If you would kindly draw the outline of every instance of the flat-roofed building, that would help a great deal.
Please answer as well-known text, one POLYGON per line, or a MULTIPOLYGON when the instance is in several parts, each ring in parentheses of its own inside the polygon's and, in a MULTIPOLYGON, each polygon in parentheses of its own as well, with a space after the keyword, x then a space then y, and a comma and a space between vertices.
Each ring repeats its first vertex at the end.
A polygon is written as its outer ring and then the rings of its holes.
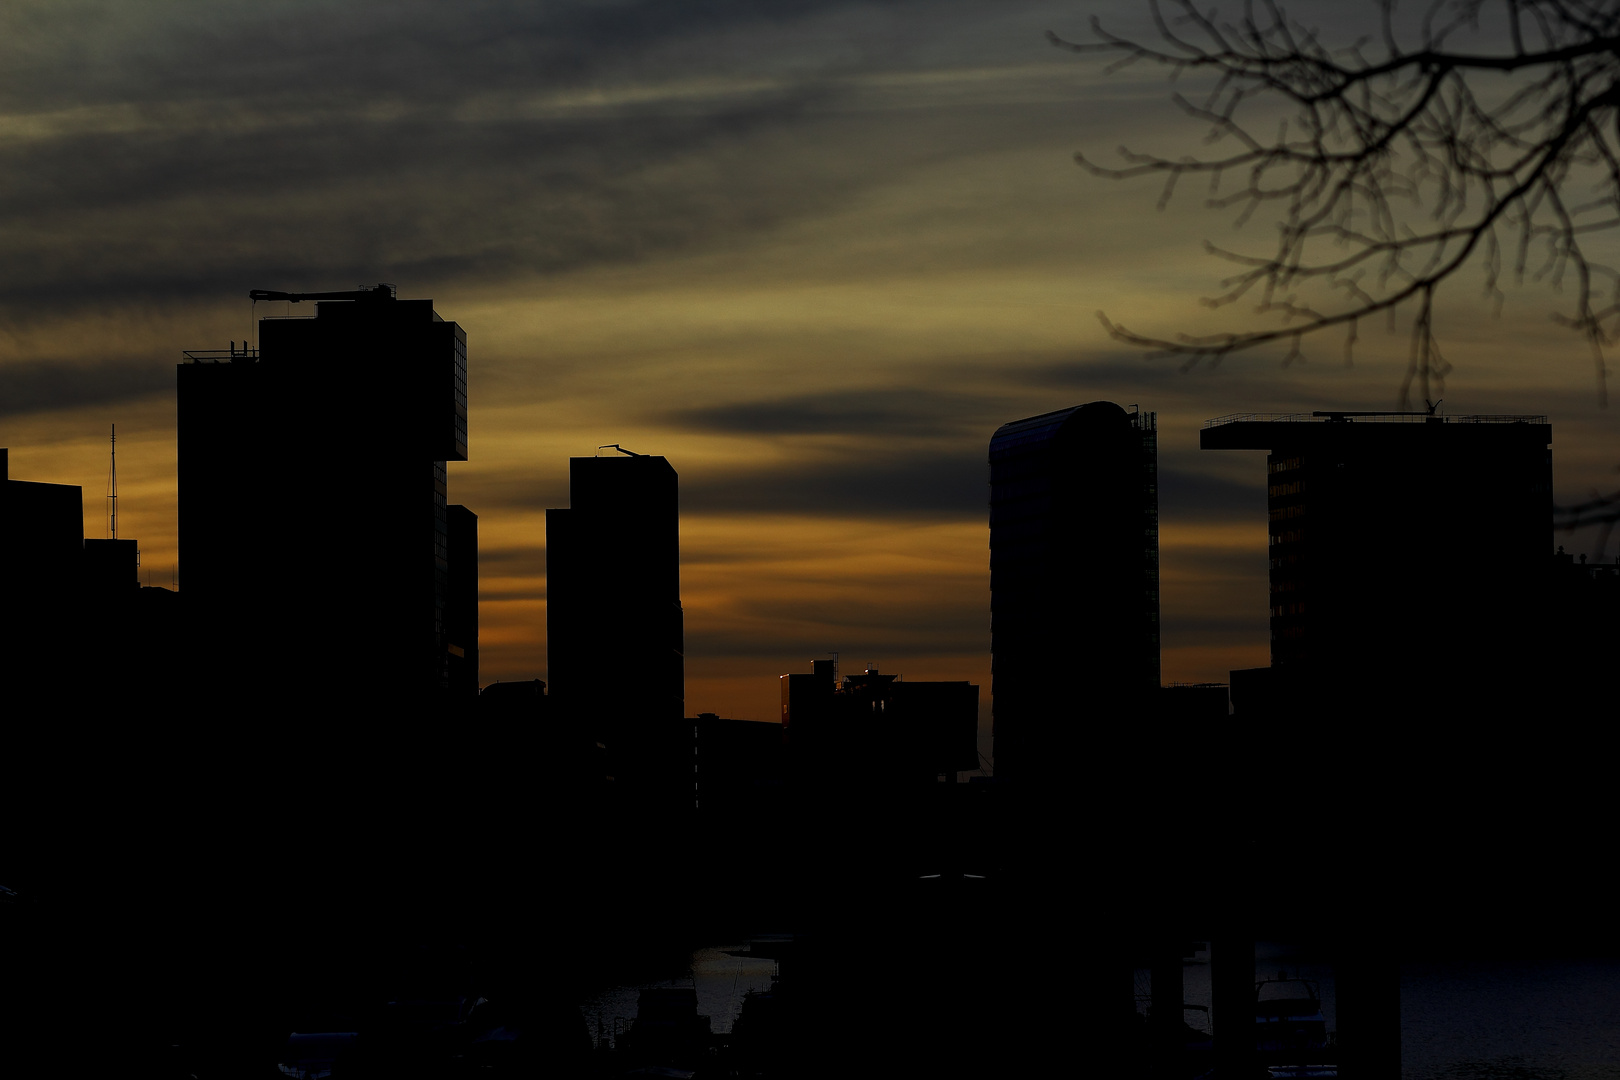
POLYGON ((1417 683, 1512 674, 1500 664, 1526 662, 1524 650, 1542 630, 1551 553, 1551 427, 1544 416, 1446 416, 1406 413, 1319 412, 1307 414, 1227 416, 1207 422, 1200 436, 1203 449, 1266 450, 1270 636, 1273 667, 1312 665, 1329 677, 1417 683))
POLYGON ((695 808, 694 727, 684 714, 684 627, 680 596, 678 475, 665 457, 626 453, 607 456, 574 458, 570 462, 571 507, 546 510, 548 676, 552 709, 569 723, 586 724, 606 750, 609 769, 627 804, 643 811, 691 811, 695 808))
POLYGON ((449 690, 454 657, 457 686, 466 697, 476 692, 476 641, 451 641, 453 629, 476 633, 476 618, 449 619, 452 560, 464 559, 476 589, 476 551, 453 552, 446 463, 467 459, 466 334, 434 312, 432 300, 397 300, 391 285, 349 292, 255 295, 255 299, 315 301, 313 317, 265 317, 258 322, 258 345, 217 352, 188 352, 178 371, 179 512, 181 579, 200 632, 194 645, 215 677, 240 678, 273 693, 283 687, 365 683, 406 694, 449 690))

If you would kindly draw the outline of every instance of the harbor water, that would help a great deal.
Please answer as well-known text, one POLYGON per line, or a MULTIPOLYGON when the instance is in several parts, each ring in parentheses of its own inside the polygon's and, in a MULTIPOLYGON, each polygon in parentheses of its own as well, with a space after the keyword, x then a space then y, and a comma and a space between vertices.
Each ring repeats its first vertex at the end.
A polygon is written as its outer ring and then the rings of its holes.
MULTIPOLYGON (((1620 1080, 1620 960, 1527 961, 1492 959, 1487 955, 1476 960, 1408 962, 1401 966, 1402 1080, 1620 1080)), ((691 986, 697 990, 700 1013, 709 1017, 716 1034, 729 1032, 748 992, 769 989, 775 962, 731 955, 748 947, 740 944, 703 947, 691 953, 686 965, 639 984, 601 989, 580 1004, 591 1034, 611 1038, 634 1019, 640 988, 691 986)), ((1256 949, 1256 978, 1298 977, 1318 984, 1328 1031, 1336 1031, 1336 997, 1332 966, 1326 960, 1278 943, 1261 942, 1256 949)), ((1184 998, 1189 1005, 1211 1005, 1208 952, 1199 952, 1183 968, 1184 998)), ((849 996, 852 1019, 859 1020, 863 1002, 872 1007, 869 960, 858 947, 851 950, 849 996)), ((1145 1009, 1151 978, 1145 968, 1134 975, 1140 1008, 1145 1009)), ((1194 1027, 1209 1025, 1211 1017, 1195 1009, 1187 1015, 1194 1027)))

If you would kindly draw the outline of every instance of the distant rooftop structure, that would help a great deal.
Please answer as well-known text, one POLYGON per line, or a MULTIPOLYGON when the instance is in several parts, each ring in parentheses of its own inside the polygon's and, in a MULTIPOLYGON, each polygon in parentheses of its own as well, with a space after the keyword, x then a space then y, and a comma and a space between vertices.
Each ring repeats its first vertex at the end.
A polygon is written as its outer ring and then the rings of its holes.
POLYGON ((1329 410, 1290 414, 1260 413, 1232 414, 1207 420, 1203 426, 1207 429, 1237 423, 1334 423, 1357 422, 1389 423, 1496 424, 1548 424, 1546 415, 1490 414, 1447 416, 1424 412, 1390 412, 1329 410))
POLYGON ((1308 413, 1277 414, 1261 413, 1231 414, 1206 421, 1199 436, 1202 449, 1264 449, 1271 450, 1337 447, 1363 457, 1369 453, 1420 453, 1431 455, 1443 444, 1449 453, 1474 454, 1462 447, 1535 446, 1545 449, 1553 437, 1546 415, 1483 414, 1446 416, 1428 412, 1388 411, 1319 410, 1308 413))
MULTIPOLYGON (((1003 457, 1009 453, 1050 441, 1085 406, 1075 406, 1003 424, 994 434, 990 446, 992 458, 1003 457)), ((1129 416, 1130 425, 1141 431, 1156 431, 1156 412, 1142 412, 1136 405, 1126 406, 1134 410, 1129 416)))

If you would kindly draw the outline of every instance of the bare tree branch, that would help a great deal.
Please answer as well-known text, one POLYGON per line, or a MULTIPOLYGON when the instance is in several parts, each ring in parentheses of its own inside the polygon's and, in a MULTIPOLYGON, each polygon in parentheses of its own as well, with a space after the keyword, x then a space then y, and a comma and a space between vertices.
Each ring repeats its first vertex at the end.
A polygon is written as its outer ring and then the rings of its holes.
POLYGON ((1610 0, 1436 0, 1407 44, 1392 0, 1379 3, 1379 44, 1363 40, 1335 50, 1272 0, 1248 0, 1230 21, 1187 0, 1149 0, 1159 40, 1147 43, 1115 35, 1094 20, 1089 44, 1048 37, 1061 48, 1165 66, 1173 78, 1196 72, 1210 77, 1201 101, 1174 94, 1176 107, 1209 126, 1207 144, 1232 146, 1224 155, 1170 159, 1120 149, 1123 165, 1113 169, 1077 153, 1076 161, 1092 174, 1116 179, 1163 174, 1162 207, 1187 175, 1209 174, 1208 208, 1233 212, 1239 225, 1267 207, 1279 213, 1275 244, 1259 255, 1205 247, 1238 268, 1205 303, 1218 308, 1244 300, 1278 324, 1239 332, 1170 338, 1141 334, 1100 315, 1114 339, 1196 363, 1286 339, 1290 363, 1307 335, 1342 326, 1348 363, 1360 319, 1381 313, 1411 320, 1410 364, 1399 394, 1404 408, 1416 386, 1425 400, 1442 392, 1448 366, 1435 331, 1435 294, 1477 253, 1486 297, 1500 310, 1505 231, 1513 247, 1512 273, 1567 291, 1556 321, 1584 339, 1592 352, 1598 396, 1606 401, 1606 351, 1620 333, 1620 273, 1590 260, 1581 239, 1620 224, 1620 4, 1610 0), (1491 11, 1502 15, 1501 46, 1459 47, 1491 11), (1253 122, 1274 122, 1280 105, 1287 114, 1274 137, 1256 135, 1253 122), (1220 193, 1223 178, 1243 177, 1235 189, 1220 193))

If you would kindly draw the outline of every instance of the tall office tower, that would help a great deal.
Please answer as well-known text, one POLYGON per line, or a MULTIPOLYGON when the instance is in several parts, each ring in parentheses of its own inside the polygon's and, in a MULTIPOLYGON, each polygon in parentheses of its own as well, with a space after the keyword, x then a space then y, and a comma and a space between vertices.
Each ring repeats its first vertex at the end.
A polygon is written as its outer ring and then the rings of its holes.
MULTIPOLYGON (((1310 677, 1380 685, 1394 692, 1485 678, 1500 688, 1528 663, 1533 639, 1542 635, 1551 543, 1551 427, 1544 416, 1439 416, 1405 413, 1316 412, 1311 414, 1230 416, 1208 421, 1200 435, 1203 449, 1265 449, 1267 457, 1271 656, 1274 668, 1312 668, 1310 677)), ((1235 680, 1234 701, 1242 712, 1244 679, 1235 680)))
POLYGON ((1131 413, 1111 402, 1095 402, 1008 423, 996 431, 989 446, 992 641, 996 774, 1012 781, 1046 783, 1070 768, 1107 727, 1121 724, 1159 685, 1158 520, 1155 416, 1151 413, 1131 413))
POLYGON ((477 554, 453 549, 445 463, 467 459, 466 337, 461 327, 436 315, 431 300, 397 300, 392 285, 347 292, 295 294, 254 291, 254 300, 316 301, 313 318, 262 318, 257 347, 225 352, 188 352, 178 371, 179 535, 183 585, 200 627, 196 642, 212 680, 241 678, 265 692, 308 693, 312 679, 402 696, 450 688, 452 656, 463 666, 473 642, 454 640, 447 610, 453 562, 474 566, 477 554))
POLYGON ((690 810, 694 803, 694 726, 685 719, 683 630, 680 588, 677 474, 665 457, 626 454, 626 456, 575 458, 570 461, 571 508, 547 510, 547 604, 548 660, 551 707, 569 722, 591 724, 608 753, 608 768, 627 803, 644 810, 690 810))
POLYGON ((1283 939, 1295 932, 1251 882, 1307 880, 1321 873, 1327 851, 1337 881, 1345 883, 1297 925, 1324 939, 1339 938, 1336 980, 1343 1042, 1374 1073, 1400 1061, 1399 954, 1404 940, 1443 950, 1489 937, 1510 951, 1526 941, 1540 951, 1561 928, 1590 933, 1607 909, 1582 926, 1580 899, 1606 891, 1584 868, 1601 840, 1583 825, 1602 814, 1573 803, 1579 792, 1602 790, 1555 731, 1560 687, 1543 664, 1558 631, 1546 619, 1552 555, 1551 428, 1545 416, 1317 412, 1308 414, 1227 416, 1206 422, 1200 438, 1204 450, 1266 450, 1272 667, 1232 671, 1230 757, 1212 769, 1233 822, 1212 831, 1238 838, 1225 865, 1251 868, 1248 884, 1230 880, 1228 897, 1248 897, 1249 926, 1283 939), (1275 812, 1278 790, 1310 794, 1304 812, 1275 812), (1565 868, 1551 911, 1542 876, 1549 866, 1565 868), (1482 866, 1499 885, 1482 893, 1472 882, 1482 866))

